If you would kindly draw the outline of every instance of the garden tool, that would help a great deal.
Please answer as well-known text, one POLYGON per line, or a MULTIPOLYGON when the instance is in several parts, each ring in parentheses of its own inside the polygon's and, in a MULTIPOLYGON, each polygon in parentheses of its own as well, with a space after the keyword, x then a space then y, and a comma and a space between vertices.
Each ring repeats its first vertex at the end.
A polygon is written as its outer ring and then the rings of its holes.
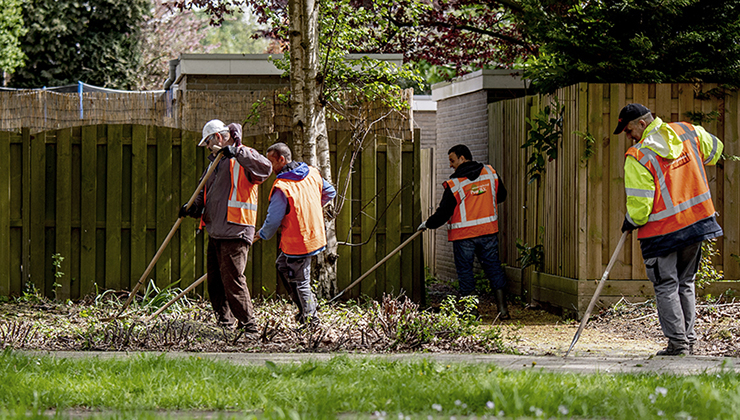
POLYGON ((423 232, 423 230, 418 230, 401 244, 392 251, 385 257, 366 272, 360 277, 348 286, 337 295, 327 302, 330 303, 342 296, 345 292, 353 287, 360 282, 385 262, 392 256, 402 249, 423 232))
MULTIPOLYGON (((130 304, 134 296, 152 270, 157 261, 181 224, 183 217, 179 217, 169 233, 166 237, 146 269, 129 295, 125 303, 114 317, 107 319, 108 320, 118 318, 130 304)), ((222 158, 223 154, 219 153, 209 167, 205 175, 197 187, 195 191, 187 203, 187 210, 191 207, 193 203, 222 158)))
POLYGON ((611 269, 616 261, 618 255, 624 244, 629 231, 625 231, 622 235, 601 279, 598 284, 594 294, 590 302, 569 348, 564 357, 567 357, 578 340, 581 333, 589 319, 590 314, 594 307, 611 269))
MULTIPOLYGON (((157 317, 165 310, 192 290, 206 280, 207 276, 207 272, 184 290, 160 308, 147 319, 147 321, 151 321, 157 317)), ((253 241, 252 246, 261 238, 258 235, 253 241)))

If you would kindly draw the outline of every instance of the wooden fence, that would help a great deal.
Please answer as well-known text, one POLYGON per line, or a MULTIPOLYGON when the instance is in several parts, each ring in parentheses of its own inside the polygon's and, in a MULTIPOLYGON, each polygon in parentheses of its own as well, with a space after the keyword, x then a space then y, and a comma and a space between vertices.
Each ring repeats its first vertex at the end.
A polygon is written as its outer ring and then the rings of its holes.
MULTIPOLYGON (((27 283, 34 284, 44 295, 73 299, 106 289, 131 290, 175 222, 179 208, 192 194, 207 161, 204 148, 196 147, 200 133, 161 126, 122 124, 100 124, 33 133, 28 127, 18 131, 0 131, 0 296, 19 295, 27 283), (52 257, 56 254, 62 255, 61 277, 56 277, 52 257)), ((420 221, 419 176, 419 145, 410 130, 404 139, 369 134, 352 169, 346 164, 352 145, 350 132, 333 131, 330 136, 334 181, 340 185, 351 175, 343 209, 337 218, 338 241, 347 243, 339 247, 338 288, 342 289, 413 233, 420 221)), ((197 222, 187 217, 161 257, 150 277, 160 289, 181 279, 183 288, 205 272, 205 233, 196 234, 197 222)), ((399 294, 403 292, 419 301, 423 298, 423 273, 421 241, 417 241, 388 262, 346 296, 350 299, 364 294, 374 298, 385 292, 399 294)), ((250 251, 247 272, 248 284, 253 294, 266 296, 278 291, 274 262, 278 251, 277 240, 259 241, 250 251)), ((274 134, 244 138, 244 143, 262 152, 277 139, 290 143, 289 135, 274 134)), ((260 189, 258 224, 264 221, 272 177, 260 189)))
MULTIPOLYGON (((644 104, 665 121, 689 121, 701 115, 707 120, 700 124, 723 141, 726 155, 740 155, 740 96, 737 92, 721 91, 717 85, 665 84, 580 84, 561 89, 551 96, 532 96, 489 104, 489 157, 506 181, 509 195, 502 207, 501 259, 510 266, 508 273, 521 293, 531 299, 550 303, 577 313, 583 313, 595 289, 595 279, 600 279, 621 235, 620 228, 626 211, 623 173, 624 153, 632 143, 623 135, 612 135, 619 112, 626 103, 637 102, 644 104), (532 149, 521 149, 528 136, 527 121, 552 101, 555 96, 565 108, 563 119, 563 138, 557 159, 547 163, 545 174, 540 182, 528 183, 526 162, 532 149), (530 246, 542 243, 544 250, 544 267, 542 271, 518 270, 516 239, 530 246), (577 132, 589 133, 595 141, 591 145, 577 132), (594 153, 586 159, 587 149, 594 153)), ((725 160, 707 170, 713 198, 725 235, 716 242, 721 256, 714 261, 717 269, 723 271, 726 280, 740 280, 740 213, 736 210, 740 202, 740 161, 725 160)), ((623 296, 641 298, 652 294, 652 285, 647 281, 637 235, 632 235, 611 272, 603 296, 603 302, 614 302, 623 296)), ((714 294, 728 287, 738 288, 736 283, 716 284, 711 289, 714 294)))

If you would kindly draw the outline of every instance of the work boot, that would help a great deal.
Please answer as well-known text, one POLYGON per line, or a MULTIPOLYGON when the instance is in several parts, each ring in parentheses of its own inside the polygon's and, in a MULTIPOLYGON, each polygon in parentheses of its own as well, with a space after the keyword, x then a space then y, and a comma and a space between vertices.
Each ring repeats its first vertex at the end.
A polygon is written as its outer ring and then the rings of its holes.
POLYGON ((499 316, 499 319, 504 320, 511 319, 508 310, 505 292, 503 288, 501 289, 496 289, 495 294, 499 316))
POLYGON ((666 348, 662 350, 657 352, 656 355, 661 356, 686 356, 691 354, 689 348, 677 346, 670 342, 669 343, 666 348))

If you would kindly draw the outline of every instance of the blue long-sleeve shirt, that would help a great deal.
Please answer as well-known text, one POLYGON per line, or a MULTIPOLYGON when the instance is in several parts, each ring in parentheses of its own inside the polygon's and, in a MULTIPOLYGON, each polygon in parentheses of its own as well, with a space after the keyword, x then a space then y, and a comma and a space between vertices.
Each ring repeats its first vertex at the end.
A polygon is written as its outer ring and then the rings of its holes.
MULTIPOLYGON (((283 219, 290 210, 288 200, 284 193, 278 189, 274 189, 271 196, 266 218, 262 227, 259 232, 260 239, 269 240, 274 236, 281 225, 283 219)), ((290 162, 277 174, 277 178, 295 180, 300 181, 307 176, 309 172, 309 166, 302 162, 290 162)), ((323 180, 321 204, 323 206, 336 196, 336 191, 334 187, 325 180, 323 180)), ((325 247, 321 248, 308 254, 300 255, 288 255, 292 257, 302 257, 311 256, 317 254, 325 249, 325 247)))

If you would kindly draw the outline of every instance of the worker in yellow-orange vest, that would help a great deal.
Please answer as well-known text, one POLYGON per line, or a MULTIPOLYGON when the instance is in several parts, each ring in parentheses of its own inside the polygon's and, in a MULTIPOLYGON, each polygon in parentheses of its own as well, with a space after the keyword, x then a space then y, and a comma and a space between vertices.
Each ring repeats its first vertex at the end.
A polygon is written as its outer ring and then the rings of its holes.
POLYGON ((435 229, 448 223, 448 240, 452 242, 460 295, 467 296, 475 293, 475 281, 473 271, 474 258, 476 254, 495 293, 500 319, 510 319, 505 294, 506 280, 498 255, 498 213, 497 204, 504 201, 506 197, 506 189, 496 171, 489 165, 484 165, 473 160, 469 148, 464 145, 456 145, 448 151, 450 166, 455 172, 443 183, 444 191, 439 207, 430 217, 419 226, 418 230, 435 229))
POLYGON ((254 239, 257 207, 257 186, 266 180, 272 172, 270 161, 254 149, 241 144, 241 125, 234 123, 227 127, 219 120, 211 120, 204 126, 202 138, 198 145, 208 147, 212 152, 208 157, 212 165, 219 152, 224 155, 189 210, 185 204, 180 211, 180 216, 201 217, 201 228, 205 227, 209 236, 207 252, 207 281, 209 297, 219 324, 228 329, 237 328, 247 334, 257 333, 257 325, 244 272, 247 262, 248 251, 254 239))
POLYGON ((703 128, 685 122, 665 123, 659 118, 654 118, 649 109, 640 104, 628 104, 621 110, 614 134, 625 133, 635 144, 627 150, 624 164, 627 211, 622 228, 623 232, 637 229, 647 274, 654 286, 660 324, 669 345, 657 355, 684 355, 693 353, 696 336, 694 329, 695 315, 695 278, 700 262, 702 241, 722 236, 723 232, 717 221, 704 165, 714 165, 720 159, 723 147, 722 142, 703 128))
POLYGON ((314 327, 318 325, 317 308, 317 301, 312 291, 310 275, 311 257, 324 250, 326 245, 326 235, 322 207, 335 197, 336 193, 334 187, 321 177, 318 170, 302 162, 293 161, 291 149, 283 143, 275 143, 268 148, 266 154, 276 175, 276 179, 270 193, 270 201, 265 221, 259 232, 260 238, 267 240, 273 237, 281 226, 280 253, 276 261, 277 270, 281 280, 299 310, 295 320, 302 326, 314 327))

